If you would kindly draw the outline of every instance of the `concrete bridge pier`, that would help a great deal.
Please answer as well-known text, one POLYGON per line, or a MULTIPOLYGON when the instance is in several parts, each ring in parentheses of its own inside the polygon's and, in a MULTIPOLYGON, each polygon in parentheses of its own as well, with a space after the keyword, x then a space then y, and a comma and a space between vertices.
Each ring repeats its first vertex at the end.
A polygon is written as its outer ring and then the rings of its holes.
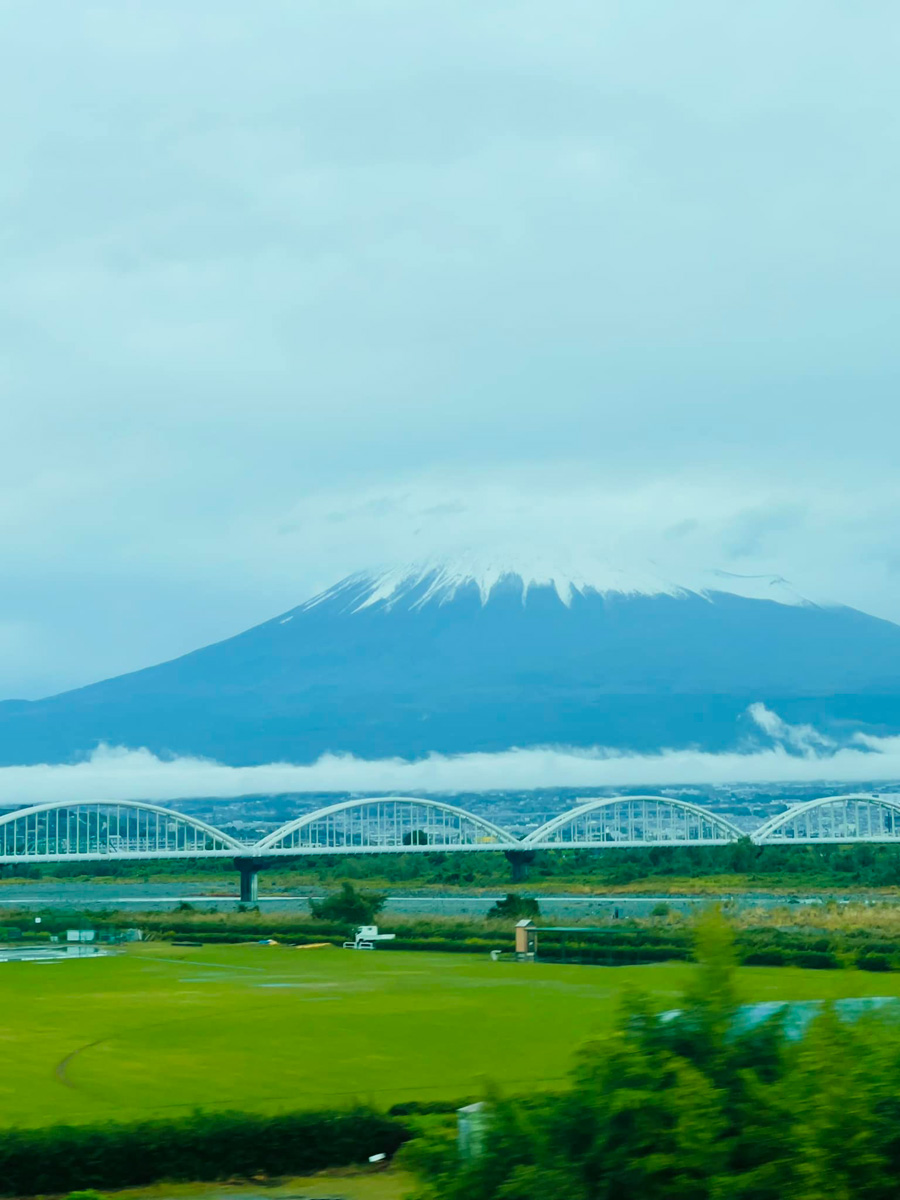
POLYGON ((504 852, 511 866, 513 883, 523 882, 528 877, 528 868, 535 858, 535 851, 523 850, 508 850, 504 852))
POLYGON ((240 903, 256 904, 258 899, 258 873, 264 862, 251 858, 235 858, 234 863, 240 874, 240 903))

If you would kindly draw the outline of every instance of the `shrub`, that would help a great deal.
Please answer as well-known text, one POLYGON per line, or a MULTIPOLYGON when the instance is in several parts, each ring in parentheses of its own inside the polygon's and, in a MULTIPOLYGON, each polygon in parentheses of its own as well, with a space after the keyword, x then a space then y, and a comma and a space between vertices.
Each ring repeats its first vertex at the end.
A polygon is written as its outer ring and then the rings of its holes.
POLYGON ((537 900, 531 897, 526 897, 513 893, 508 893, 503 900, 497 901, 487 913, 487 920, 519 920, 540 917, 540 910, 537 900))
POLYGON ((375 916, 383 908, 386 898, 382 893, 358 891, 347 881, 343 881, 340 892, 328 897, 322 901, 310 901, 310 906, 313 916, 319 919, 334 921, 353 926, 371 924, 375 916))
POLYGON ((742 961, 745 965, 768 966, 784 966, 788 960, 784 950, 774 949, 762 949, 753 951, 743 956, 742 961))
POLYGON ((69 1126, 6 1130, 0 1140, 0 1195, 11 1196, 62 1193, 78 1189, 81 1196, 88 1196, 88 1190, 142 1186, 162 1180, 205 1181, 260 1175, 305 1174, 323 1169, 363 1162, 376 1152, 392 1155, 411 1134, 401 1122, 367 1109, 341 1112, 300 1113, 271 1117, 231 1112, 216 1114, 197 1113, 187 1118, 154 1121, 131 1125, 69 1126))
POLYGON ((875 972, 886 972, 891 970, 891 962, 885 955, 874 953, 861 953, 856 960, 856 964, 859 969, 875 972))
POLYGON ((471 1098, 452 1101, 408 1101, 395 1103, 388 1111, 388 1116, 395 1117, 417 1115, 437 1115, 455 1113, 459 1108, 472 1102, 471 1098))
POLYGON ((810 969, 840 969, 841 964, 834 954, 827 952, 810 950, 798 952, 790 957, 789 962, 794 965, 810 969))

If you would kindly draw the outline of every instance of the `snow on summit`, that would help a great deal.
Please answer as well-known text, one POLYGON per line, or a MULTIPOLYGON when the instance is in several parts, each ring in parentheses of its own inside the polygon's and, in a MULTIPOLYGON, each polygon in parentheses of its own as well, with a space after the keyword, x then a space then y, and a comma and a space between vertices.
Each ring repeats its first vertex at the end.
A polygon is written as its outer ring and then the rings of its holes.
POLYGON ((520 588, 524 605, 532 589, 551 589, 563 604, 570 607, 575 595, 666 596, 675 597, 700 596, 710 600, 722 593, 792 605, 811 604, 780 576, 768 574, 746 575, 722 571, 694 572, 677 581, 652 563, 628 569, 598 558, 559 563, 550 560, 470 556, 447 560, 434 560, 354 573, 300 606, 305 611, 327 602, 343 602, 351 612, 376 606, 393 607, 399 604, 415 609, 433 603, 446 604, 460 593, 476 587, 484 605, 496 587, 510 585, 520 588))

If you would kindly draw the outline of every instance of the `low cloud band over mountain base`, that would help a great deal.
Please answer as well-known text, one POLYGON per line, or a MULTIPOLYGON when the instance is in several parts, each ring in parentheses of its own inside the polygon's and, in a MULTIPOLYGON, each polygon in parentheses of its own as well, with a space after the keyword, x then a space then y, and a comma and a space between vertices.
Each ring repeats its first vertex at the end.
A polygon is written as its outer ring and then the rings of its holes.
POLYGON ((309 766, 283 762, 251 767, 234 767, 199 758, 183 757, 165 760, 144 749, 101 746, 83 763, 0 768, 0 803, 8 805, 46 802, 137 799, 164 802, 182 799, 307 792, 401 793, 518 790, 559 787, 578 788, 745 783, 884 783, 900 779, 900 736, 876 737, 859 734, 843 747, 810 726, 789 726, 775 713, 759 704, 750 706, 749 715, 771 744, 720 754, 694 750, 663 750, 656 754, 629 754, 601 747, 586 750, 558 747, 515 749, 495 754, 430 755, 417 760, 386 759, 370 761, 347 755, 325 755, 309 766))

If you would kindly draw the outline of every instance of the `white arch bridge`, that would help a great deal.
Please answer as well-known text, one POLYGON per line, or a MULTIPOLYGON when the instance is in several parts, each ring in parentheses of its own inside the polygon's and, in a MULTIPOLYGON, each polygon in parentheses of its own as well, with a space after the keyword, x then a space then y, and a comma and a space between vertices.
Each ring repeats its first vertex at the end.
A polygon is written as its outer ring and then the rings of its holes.
POLYGON ((190 815, 148 803, 136 801, 54 802, 13 810, 0 817, 0 864, 215 858, 233 859, 241 872, 241 900, 256 899, 256 872, 271 859, 328 854, 502 851, 519 870, 536 849, 602 849, 656 846, 716 846, 748 836, 757 845, 780 845, 900 842, 900 795, 855 794, 822 797, 792 806, 747 836, 724 816, 688 802, 656 795, 616 796, 588 800, 520 838, 483 817, 439 800, 396 796, 353 799, 305 814, 251 844, 190 815))

